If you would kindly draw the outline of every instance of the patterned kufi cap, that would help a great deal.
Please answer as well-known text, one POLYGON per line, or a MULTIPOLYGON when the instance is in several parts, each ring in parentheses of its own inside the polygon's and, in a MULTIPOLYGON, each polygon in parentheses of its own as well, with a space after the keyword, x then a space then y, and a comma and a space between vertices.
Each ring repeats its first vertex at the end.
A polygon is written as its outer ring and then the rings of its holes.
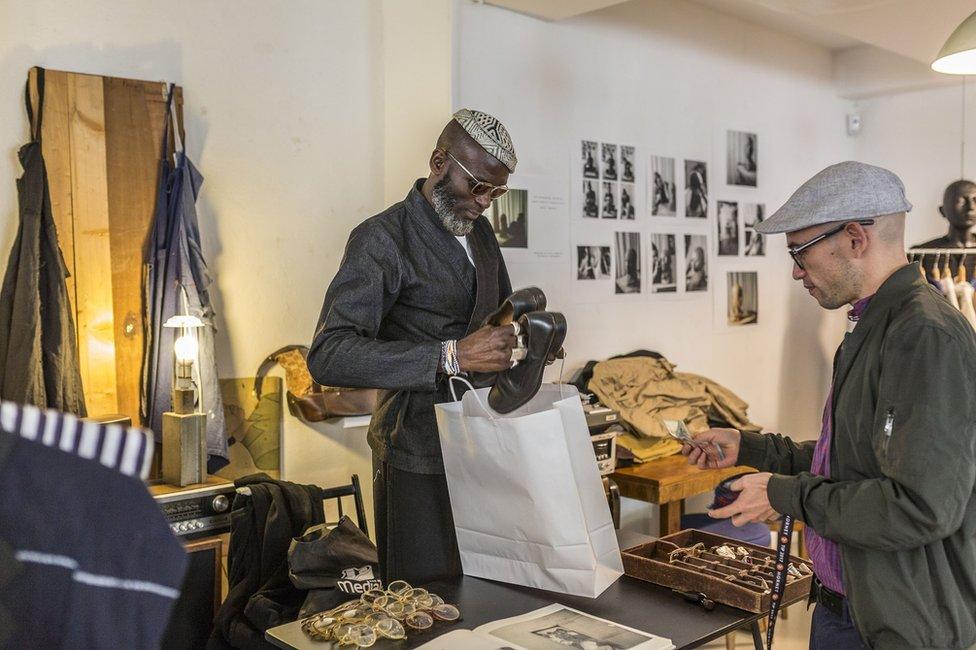
POLYGON ((467 109, 461 109, 452 116, 472 138, 487 152, 503 163, 510 172, 514 173, 517 161, 511 138, 506 128, 498 119, 484 112, 467 109))

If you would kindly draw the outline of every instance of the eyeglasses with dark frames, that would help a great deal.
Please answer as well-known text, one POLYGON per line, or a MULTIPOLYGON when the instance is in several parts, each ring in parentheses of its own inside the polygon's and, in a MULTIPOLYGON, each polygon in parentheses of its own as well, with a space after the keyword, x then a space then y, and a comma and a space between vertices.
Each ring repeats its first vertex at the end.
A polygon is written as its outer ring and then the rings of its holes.
POLYGON ((874 225, 875 221, 871 219, 861 220, 846 222, 826 232, 821 234, 806 242, 797 246, 788 247, 788 252, 796 264, 801 270, 805 270, 802 260, 802 255, 805 250, 818 243, 832 236, 841 232, 851 223, 856 223, 863 226, 874 225))
POLYGON ((473 196, 481 196, 488 195, 491 200, 497 199, 506 193, 509 189, 506 185, 496 186, 490 183, 480 180, 476 177, 453 155, 448 151, 444 149, 444 153, 460 166, 463 171, 474 181, 474 185, 470 189, 473 196))

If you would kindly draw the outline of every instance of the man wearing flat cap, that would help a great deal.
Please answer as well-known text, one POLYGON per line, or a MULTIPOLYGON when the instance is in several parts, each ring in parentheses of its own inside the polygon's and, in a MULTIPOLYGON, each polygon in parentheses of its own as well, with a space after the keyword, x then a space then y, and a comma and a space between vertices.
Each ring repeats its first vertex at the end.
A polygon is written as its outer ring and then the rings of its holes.
POLYGON ((461 569, 433 405, 451 400, 447 376, 461 372, 495 373, 511 366, 516 339, 511 326, 478 328, 512 291, 508 273, 490 224, 480 215, 503 193, 517 161, 508 131, 495 117, 479 111, 461 109, 444 128, 429 159, 429 176, 416 181, 404 200, 361 223, 351 232, 339 270, 327 291, 307 361, 311 375, 322 384, 344 387, 373 387, 381 389, 367 435, 373 455, 375 527, 381 573, 387 582, 402 578, 415 585, 460 574, 461 569))
POLYGON ((726 460, 686 445, 682 451, 699 467, 751 466, 762 470, 732 484, 741 494, 731 505, 709 513, 738 525, 788 514, 806 524, 807 546, 816 571, 812 599, 817 602, 811 629, 810 648, 968 648, 976 643, 976 335, 964 317, 924 280, 917 265, 905 263, 904 230, 906 214, 910 209, 901 181, 887 169, 848 161, 824 169, 798 189, 782 208, 755 229, 766 234, 785 232, 795 280, 826 310, 848 306, 849 330, 835 356, 819 440, 798 443, 785 436, 714 428, 696 437, 720 444, 726 460))

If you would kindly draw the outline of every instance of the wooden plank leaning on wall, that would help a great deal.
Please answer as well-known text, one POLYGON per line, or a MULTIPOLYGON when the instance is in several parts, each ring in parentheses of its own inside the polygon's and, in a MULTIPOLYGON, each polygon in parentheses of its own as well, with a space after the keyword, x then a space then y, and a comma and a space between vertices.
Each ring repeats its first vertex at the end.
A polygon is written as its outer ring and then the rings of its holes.
MULTIPOLYGON (((79 340, 79 352, 88 411, 93 416, 122 412, 138 424, 144 334, 143 279, 143 252, 155 205, 165 113, 166 87, 164 83, 46 70, 42 148, 48 173, 53 214, 62 251, 69 270, 68 287, 79 340)), ((177 87, 173 104, 182 128, 182 91, 177 87)), ((32 100, 36 108, 36 70, 31 69, 32 100)))

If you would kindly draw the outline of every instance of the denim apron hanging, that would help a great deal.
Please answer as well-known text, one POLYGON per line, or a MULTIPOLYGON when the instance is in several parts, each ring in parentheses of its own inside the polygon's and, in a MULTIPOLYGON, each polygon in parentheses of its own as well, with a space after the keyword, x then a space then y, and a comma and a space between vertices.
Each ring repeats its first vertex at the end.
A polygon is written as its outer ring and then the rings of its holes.
POLYGON ((215 472, 228 463, 228 449, 223 408, 214 352, 215 316, 208 291, 212 280, 202 253, 195 203, 204 178, 187 157, 172 107, 174 90, 171 85, 168 97, 156 203, 152 226, 147 241, 145 283, 146 328, 142 401, 142 413, 145 423, 153 431, 157 441, 161 439, 163 412, 172 410, 171 394, 174 377, 174 341, 180 330, 162 326, 171 316, 190 315, 198 317, 205 325, 197 330, 199 351, 193 374, 198 391, 198 409, 207 415, 206 430, 209 472, 215 472), (175 153, 172 159, 167 155, 172 137, 175 153))
POLYGON ((47 174, 42 154, 41 142, 44 101, 44 69, 37 68, 38 109, 35 117, 30 100, 30 81, 25 95, 32 140, 22 147, 18 154, 24 173, 17 183, 19 202, 19 226, 0 293, 0 398, 18 403, 56 409, 82 416, 87 415, 82 383, 76 335, 66 283, 68 271, 60 249, 51 204, 47 174))

